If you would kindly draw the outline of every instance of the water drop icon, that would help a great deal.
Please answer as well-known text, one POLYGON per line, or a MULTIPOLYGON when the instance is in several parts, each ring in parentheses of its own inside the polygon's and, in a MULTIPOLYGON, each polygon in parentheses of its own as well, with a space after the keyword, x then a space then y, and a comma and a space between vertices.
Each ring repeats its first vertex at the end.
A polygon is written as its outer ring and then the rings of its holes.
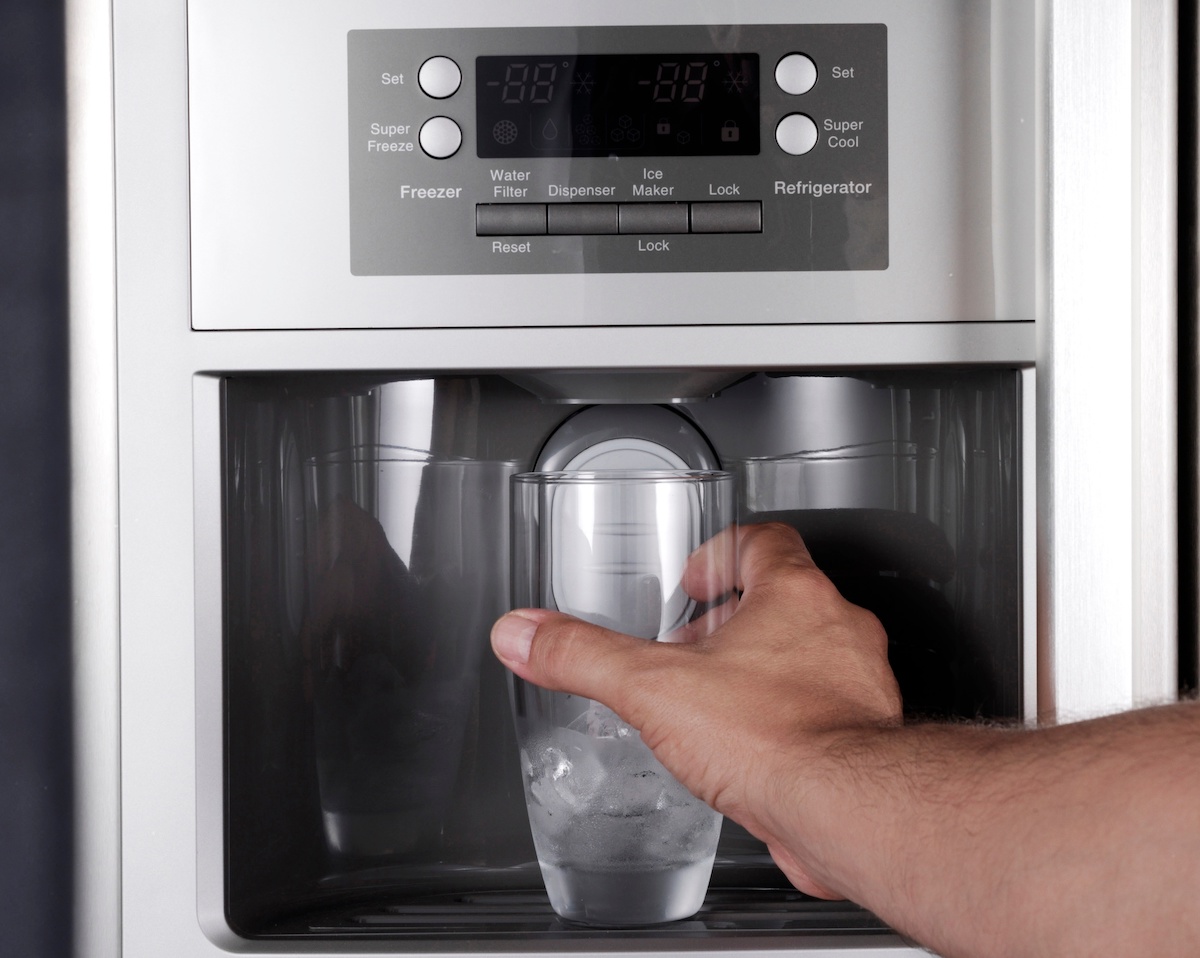
POLYGON ((550 141, 557 139, 558 131, 552 120, 547 120, 542 132, 543 139, 550 141))

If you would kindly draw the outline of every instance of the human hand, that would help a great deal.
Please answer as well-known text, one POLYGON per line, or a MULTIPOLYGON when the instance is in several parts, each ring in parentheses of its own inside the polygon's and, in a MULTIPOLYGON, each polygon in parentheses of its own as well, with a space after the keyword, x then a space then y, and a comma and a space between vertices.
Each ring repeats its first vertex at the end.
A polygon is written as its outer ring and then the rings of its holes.
MULTIPOLYGON (((664 644, 624 636, 550 610, 517 610, 501 618, 492 629, 492 645, 499 659, 518 676, 542 687, 574 693, 603 702, 636 728, 661 762, 693 793, 764 841, 786 875, 801 891, 823 897, 839 897, 840 891, 824 882, 821 849, 807 840, 803 810, 805 772, 838 737, 858 728, 899 724, 901 716, 899 690, 887 662, 886 637, 875 616, 845 601, 814 564, 798 534, 788 526, 771 524, 745 527, 740 532, 740 603, 718 611, 726 620, 712 632, 678 644, 664 644)), ((684 579, 693 598, 704 601, 720 593, 724 585, 712 582, 701 549, 684 579)))

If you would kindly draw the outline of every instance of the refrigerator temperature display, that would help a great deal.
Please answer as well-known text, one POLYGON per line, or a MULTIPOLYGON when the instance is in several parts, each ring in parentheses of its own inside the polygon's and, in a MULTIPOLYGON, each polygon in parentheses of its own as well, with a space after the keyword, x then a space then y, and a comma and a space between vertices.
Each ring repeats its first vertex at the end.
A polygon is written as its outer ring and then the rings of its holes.
POLYGON ((476 59, 477 156, 483 158, 624 156, 718 156, 755 155, 759 153, 759 62, 757 54, 686 53, 678 54, 481 56, 476 59))

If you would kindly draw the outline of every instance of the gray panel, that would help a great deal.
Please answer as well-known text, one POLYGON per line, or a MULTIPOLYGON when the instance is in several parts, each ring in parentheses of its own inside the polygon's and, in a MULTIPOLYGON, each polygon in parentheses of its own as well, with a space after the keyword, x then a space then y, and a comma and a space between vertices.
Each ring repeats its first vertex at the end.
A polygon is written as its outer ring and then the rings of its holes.
MULTIPOLYGON (((889 263, 887 27, 869 24, 548 28, 412 30, 351 30, 348 39, 351 269, 355 275, 470 274, 552 272, 660 272, 738 270, 883 270, 889 263), (752 126, 706 114, 695 130, 673 134, 734 141, 742 155, 661 155, 687 148, 664 133, 672 124, 657 116, 648 93, 644 112, 594 118, 590 115, 533 130, 483 112, 480 97, 500 97, 477 72, 477 58, 508 55, 543 59, 556 72, 588 54, 664 55, 673 51, 757 56, 759 65, 758 142, 752 126), (763 208, 760 228, 705 228, 652 250, 644 243, 588 230, 557 232, 521 245, 520 255, 477 238, 503 232, 529 236, 533 228, 475 229, 471 221, 478 203, 626 201, 704 202, 718 199, 756 202, 763 208), (444 161, 425 155, 415 135, 433 116, 448 116, 463 130, 463 147, 444 161), (419 66, 434 54, 454 60, 464 77, 456 94, 433 100, 415 80, 419 66), (783 118, 800 110, 815 119, 820 133, 815 149, 792 157, 776 143, 775 128, 783 118), (817 84, 801 96, 784 93, 774 78, 776 62, 800 49, 817 63, 817 84), (604 138, 619 137, 624 151, 601 156, 604 138), (495 151, 508 148, 545 155, 495 158, 495 151), (644 152, 628 149, 629 139, 645 145, 644 152)), ((687 207, 672 210, 622 208, 620 233, 688 233, 687 207)), ((557 98, 570 92, 561 78, 557 98)), ((587 82, 582 70, 573 82, 587 82)))

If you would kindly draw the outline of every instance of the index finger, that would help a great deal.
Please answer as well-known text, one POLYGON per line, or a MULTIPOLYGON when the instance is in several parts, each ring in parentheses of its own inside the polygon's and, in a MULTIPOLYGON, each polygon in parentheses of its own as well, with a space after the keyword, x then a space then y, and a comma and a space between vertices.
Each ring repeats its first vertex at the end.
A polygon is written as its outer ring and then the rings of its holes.
POLYGON ((734 526, 730 526, 706 541, 689 556, 681 577, 680 585, 689 597, 698 602, 709 602, 717 600, 734 591, 738 581, 737 561, 739 537, 734 526))
POLYGON ((735 590, 744 591, 783 564, 815 569, 812 558, 798 532, 790 526, 780 523, 762 523, 742 526, 735 532, 733 527, 727 528, 700 546, 689 558, 682 577, 682 587, 691 598, 701 602, 714 601, 735 590))
POLYGON ((760 583, 779 571, 789 568, 817 569, 815 564, 799 533, 792 527, 782 523, 773 522, 742 526, 740 530, 739 588, 746 592, 751 591, 760 583))

